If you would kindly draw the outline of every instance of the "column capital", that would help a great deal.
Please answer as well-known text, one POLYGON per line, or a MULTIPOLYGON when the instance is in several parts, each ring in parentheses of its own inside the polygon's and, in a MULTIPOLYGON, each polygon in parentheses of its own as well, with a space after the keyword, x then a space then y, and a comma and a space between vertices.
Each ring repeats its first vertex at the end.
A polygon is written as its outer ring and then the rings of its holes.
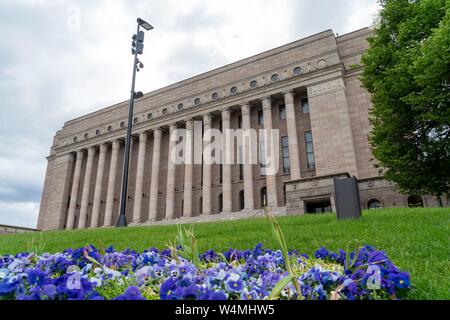
POLYGON ((96 150, 96 146, 92 146, 88 148, 88 156, 93 156, 95 154, 96 150))
POLYGON ((285 99, 285 103, 288 104, 293 104, 294 102, 294 93, 292 90, 290 91, 283 92, 284 97, 285 99))
POLYGON ((154 136, 154 138, 161 138, 162 134, 162 132, 161 128, 156 128, 153 130, 154 136))
POLYGON ((194 121, 193 119, 189 119, 185 121, 186 129, 188 130, 192 130, 194 125, 194 121))
POLYGON ((249 115, 251 110, 251 105, 249 103, 241 105, 241 110, 242 114, 246 114, 249 115))
POLYGON ((140 132, 139 138, 139 142, 142 143, 146 143, 147 139, 147 135, 148 136, 146 132, 142 132, 141 134, 140 132))
POLYGON ((174 123, 170 125, 169 128, 170 132, 172 132, 178 128, 178 124, 176 123, 174 123))
POLYGON ((112 144, 112 149, 115 150, 119 150, 120 146, 120 141, 121 140, 117 139, 113 141, 112 144))
POLYGON ((272 108, 272 104, 273 100, 270 96, 268 97, 266 97, 262 99, 261 100, 263 108, 264 109, 270 109, 272 108))
POLYGON ((222 120, 230 120, 231 111, 228 107, 227 109, 223 109, 221 112, 222 120))
POLYGON ((76 152, 76 158, 82 160, 84 156, 84 151, 82 150, 80 150, 76 152))
POLYGON ((210 126, 212 122, 212 117, 210 113, 206 114, 203 117, 203 121, 205 125, 209 125, 210 126))
POLYGON ((100 145, 100 147, 99 152, 103 154, 104 153, 106 153, 108 149, 108 144, 106 143, 104 143, 100 145))

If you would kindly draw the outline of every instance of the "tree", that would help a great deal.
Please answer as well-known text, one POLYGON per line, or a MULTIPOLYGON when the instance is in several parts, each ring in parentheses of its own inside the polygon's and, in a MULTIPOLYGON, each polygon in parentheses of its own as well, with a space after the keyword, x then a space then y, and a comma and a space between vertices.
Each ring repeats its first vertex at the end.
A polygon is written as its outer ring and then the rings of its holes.
POLYGON ((370 119, 373 129, 370 135, 371 148, 381 173, 386 179, 395 183, 403 193, 423 195, 428 194, 437 196, 442 207, 441 195, 449 196, 450 186, 450 0, 379 0, 382 8, 374 34, 369 40, 370 47, 363 56, 362 60, 364 67, 361 79, 364 87, 371 93, 372 107, 370 113, 370 119))

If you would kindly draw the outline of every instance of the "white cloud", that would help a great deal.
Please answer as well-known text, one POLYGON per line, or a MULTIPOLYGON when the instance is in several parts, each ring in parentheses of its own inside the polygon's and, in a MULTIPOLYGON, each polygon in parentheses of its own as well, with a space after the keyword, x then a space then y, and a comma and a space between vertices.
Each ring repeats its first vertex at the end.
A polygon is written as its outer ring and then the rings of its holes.
POLYGON ((35 228, 38 215, 39 203, 35 202, 0 202, 0 206, 1 218, 0 224, 9 225, 20 226, 32 228, 35 228))
POLYGON ((46 165, 46 159, 54 134, 67 120, 128 99, 132 61, 130 53, 131 36, 135 31, 136 17, 141 16, 153 24, 155 29, 146 35, 145 53, 142 58, 146 68, 139 75, 137 83, 138 90, 147 92, 194 75, 324 30, 330 28, 342 34, 371 24, 372 18, 378 7, 376 0, 346 1, 322 0, 311 1, 289 0, 240 0, 218 1, 186 0, 100 0, 96 1, 82 0, 14 0, 0 3, 0 116, 0 223, 35 226, 46 165))

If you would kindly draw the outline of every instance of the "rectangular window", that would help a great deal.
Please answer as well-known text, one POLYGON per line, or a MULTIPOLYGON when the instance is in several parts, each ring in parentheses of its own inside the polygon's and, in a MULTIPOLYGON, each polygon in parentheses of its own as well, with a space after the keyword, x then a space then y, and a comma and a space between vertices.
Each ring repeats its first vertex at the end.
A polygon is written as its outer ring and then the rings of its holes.
POLYGON ((305 132, 306 156, 307 154, 307 164, 309 169, 314 169, 315 167, 315 161, 314 152, 313 141, 312 132, 310 131, 306 131, 308 132, 305 132))
POLYGON ((266 165, 264 164, 265 162, 265 144, 264 142, 260 142, 259 147, 259 152, 260 170, 260 174, 261 176, 265 176, 266 174, 266 165))
POLYGON ((220 166, 219 171, 220 169, 219 178, 220 176, 219 180, 219 183, 222 184, 223 182, 223 166, 221 163, 220 166))
POLYGON ((287 137, 282 137, 282 144, 281 142, 282 148, 282 153, 283 169, 283 173, 286 174, 290 173, 290 169, 289 152, 289 148, 288 137, 286 136, 287 137))
POLYGON ((242 146, 238 146, 238 153, 237 157, 239 165, 239 179, 242 180, 244 179, 244 170, 243 161, 244 157, 243 150, 243 146, 241 145, 242 146))
POLYGON ((260 126, 264 125, 264 115, 263 111, 258 111, 258 123, 260 126))
POLYGON ((241 129, 242 127, 242 117, 240 114, 238 117, 238 129, 241 129))
POLYGON ((286 118, 286 109, 284 104, 283 104, 279 106, 279 119, 281 120, 285 120, 286 118))
POLYGON ((304 114, 306 114, 310 112, 309 102, 307 98, 305 98, 301 100, 302 106, 302 110, 304 114))

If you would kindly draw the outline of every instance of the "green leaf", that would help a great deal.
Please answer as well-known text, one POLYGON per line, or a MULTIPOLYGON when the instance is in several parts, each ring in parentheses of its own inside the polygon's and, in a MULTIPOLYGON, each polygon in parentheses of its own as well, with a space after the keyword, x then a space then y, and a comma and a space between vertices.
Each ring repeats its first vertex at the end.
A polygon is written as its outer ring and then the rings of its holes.
POLYGON ((283 289, 285 289, 288 284, 295 278, 293 275, 289 274, 288 276, 280 280, 274 287, 269 297, 269 300, 274 300, 279 298, 281 293, 283 289))

